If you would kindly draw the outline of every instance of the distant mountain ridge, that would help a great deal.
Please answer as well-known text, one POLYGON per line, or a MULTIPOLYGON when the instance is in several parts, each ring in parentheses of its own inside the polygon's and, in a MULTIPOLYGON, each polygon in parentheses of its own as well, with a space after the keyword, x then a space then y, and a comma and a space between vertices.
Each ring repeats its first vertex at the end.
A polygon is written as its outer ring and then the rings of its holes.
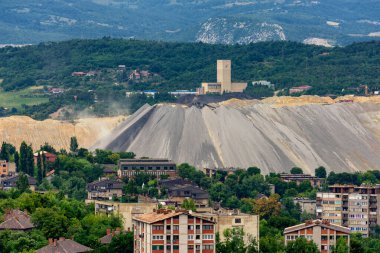
POLYGON ((43 41, 54 41, 75 38, 96 38, 105 36, 144 39, 172 41, 200 41, 208 43, 221 43, 228 44, 275 40, 291 40, 303 42, 327 42, 333 45, 345 45, 353 42, 380 38, 380 5, 378 0, 318 0, 174 0, 59 0, 51 1, 47 0, 11 1, 0 1, 0 44, 8 44, 37 43, 43 41))

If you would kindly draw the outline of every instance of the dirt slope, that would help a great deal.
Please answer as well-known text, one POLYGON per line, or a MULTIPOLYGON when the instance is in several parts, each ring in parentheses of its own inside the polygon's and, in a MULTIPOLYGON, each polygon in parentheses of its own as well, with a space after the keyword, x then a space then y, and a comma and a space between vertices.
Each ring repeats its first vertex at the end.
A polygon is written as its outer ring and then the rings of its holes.
POLYGON ((123 117, 101 118, 87 118, 78 120, 73 123, 54 120, 37 121, 25 116, 14 116, 10 117, 0 118, 0 142, 4 141, 19 146, 23 140, 32 144, 35 149, 46 142, 52 145, 57 149, 65 148, 69 150, 70 136, 76 136, 81 147, 90 147, 96 140, 105 136, 124 119, 123 117))
POLYGON ((350 171, 374 169, 380 169, 380 97, 366 98, 344 98, 335 100, 310 96, 298 98, 271 98, 261 101, 254 100, 250 101, 232 100, 200 108, 169 104, 163 104, 152 106, 145 106, 129 118, 108 136, 97 143, 94 147, 108 148, 116 151, 125 150, 134 151, 138 156, 159 157, 167 157, 177 162, 188 162, 199 167, 226 167, 235 166, 243 168, 250 166, 258 166, 265 172, 275 171, 279 172, 288 170, 294 166, 299 166, 310 172, 320 165, 335 171, 350 171))

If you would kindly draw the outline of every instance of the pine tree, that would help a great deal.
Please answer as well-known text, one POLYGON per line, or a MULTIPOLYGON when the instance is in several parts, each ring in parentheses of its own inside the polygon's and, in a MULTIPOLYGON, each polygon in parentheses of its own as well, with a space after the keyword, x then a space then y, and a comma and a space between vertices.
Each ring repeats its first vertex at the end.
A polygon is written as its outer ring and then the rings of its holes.
POLYGON ((0 154, 0 160, 4 160, 9 161, 9 158, 10 156, 7 144, 4 142, 3 142, 1 147, 0 154))
POLYGON ((41 152, 43 151, 39 151, 38 153, 37 160, 37 179, 39 183, 41 183, 43 178, 43 170, 42 165, 41 152))
POLYGON ((16 151, 14 155, 14 160, 16 168, 16 172, 19 172, 19 159, 20 161, 19 153, 16 151))
POLYGON ((74 137, 71 137, 70 142, 70 151, 72 152, 76 152, 78 148, 78 144, 77 139, 74 135, 74 137))
POLYGON ((27 173, 27 158, 28 146, 25 141, 23 141, 20 146, 20 150, 19 165, 19 172, 27 173))
POLYGON ((42 156, 42 174, 43 178, 46 177, 47 168, 46 159, 45 153, 43 153, 42 156))

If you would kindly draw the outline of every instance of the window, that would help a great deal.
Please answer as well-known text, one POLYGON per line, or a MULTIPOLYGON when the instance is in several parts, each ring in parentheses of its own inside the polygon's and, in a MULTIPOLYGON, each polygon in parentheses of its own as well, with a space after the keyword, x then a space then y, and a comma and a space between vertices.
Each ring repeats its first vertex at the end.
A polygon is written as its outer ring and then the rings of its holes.
POLYGON ((179 245, 173 245, 173 250, 179 250, 179 245))
POLYGON ((188 235, 188 240, 194 240, 194 235, 188 235))
POLYGON ((188 230, 194 230, 194 226, 192 225, 188 225, 188 230))
POLYGON ((171 226, 169 225, 167 225, 166 228, 167 230, 171 230, 171 226))
POLYGON ((240 224, 241 222, 241 218, 235 218, 235 223, 240 224))
POLYGON ((194 249, 194 245, 188 245, 188 250, 193 250, 194 249))
POLYGON ((321 240, 327 240, 329 238, 326 236, 321 236, 321 240))
POLYGON ((171 240, 171 236, 169 235, 167 235, 166 238, 167 241, 170 241, 171 240))
POLYGON ((213 225, 203 225, 203 230, 213 230, 213 225))
POLYGON ((196 240, 199 240, 200 239, 200 235, 196 235, 196 240))
POLYGON ((164 245, 152 245, 152 250, 164 250, 164 245))
POLYGON ((205 240, 213 240, 214 238, 212 234, 204 234, 203 236, 202 234, 202 239, 205 240))
POLYGON ((164 236, 162 235, 153 235, 152 238, 154 240, 163 240, 164 238, 164 236))
POLYGON ((179 225, 173 225, 173 230, 178 231, 179 229, 179 225))
POLYGON ((174 235, 173 237, 173 241, 178 241, 179 239, 179 235, 174 235))
POLYGON ((162 225, 153 225, 153 230, 164 230, 164 226, 162 225))
POLYGON ((203 245, 202 248, 204 250, 213 250, 214 249, 214 245, 203 245))
POLYGON ((196 229, 199 230, 200 229, 200 225, 196 225, 196 229))

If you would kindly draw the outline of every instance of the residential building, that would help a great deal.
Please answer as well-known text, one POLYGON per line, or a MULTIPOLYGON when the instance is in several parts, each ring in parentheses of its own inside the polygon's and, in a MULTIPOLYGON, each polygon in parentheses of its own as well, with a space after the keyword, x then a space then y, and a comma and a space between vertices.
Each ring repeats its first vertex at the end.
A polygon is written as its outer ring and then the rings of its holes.
POLYGON ((112 239, 115 235, 119 235, 121 232, 120 228, 115 228, 117 229, 113 230, 109 228, 106 231, 106 235, 100 238, 99 240, 101 244, 107 244, 111 243, 112 239))
POLYGON ((123 193, 122 191, 125 184, 125 183, 119 180, 106 178, 107 179, 100 179, 91 183, 90 182, 87 186, 88 195, 88 199, 93 200, 111 200, 114 198, 118 198, 122 197, 123 193))
MULTIPOLYGON (((113 168, 109 167, 105 167, 103 170, 103 176, 110 178, 111 177, 117 177, 117 170, 113 168)), ((115 165, 112 166, 115 167, 115 165)))
POLYGON ((4 220, 5 221, 0 224, 0 230, 4 230, 23 231, 28 231, 33 230, 34 226, 31 221, 30 216, 26 213, 28 212, 23 212, 19 210, 15 209, 11 210, 7 209, 4 214, 4 220))
POLYGON ((86 76, 87 72, 83 72, 79 71, 81 72, 74 72, 73 71, 72 76, 81 77, 86 76))
POLYGON ((349 228, 351 232, 360 232, 364 237, 368 237, 372 233, 372 229, 380 224, 380 185, 376 185, 372 186, 368 185, 357 186, 353 185, 333 185, 329 187, 329 192, 317 192, 317 208, 316 210, 317 218, 325 219, 332 223, 344 226, 349 228))
POLYGON ((215 222, 205 218, 195 216, 184 210, 172 210, 160 209, 153 212, 133 217, 134 231, 134 253, 158 253, 162 252, 181 253, 215 253, 215 222))
POLYGON ((102 201, 96 200, 94 201, 90 200, 86 200, 86 203, 94 203, 95 207, 95 215, 100 213, 108 215, 116 215, 122 217, 124 229, 128 230, 128 229, 132 230, 132 218, 137 215, 151 212, 158 207, 157 202, 153 203, 122 203, 114 201, 102 201))
POLYGON ((43 158, 41 157, 45 156, 45 161, 47 162, 54 163, 56 161, 57 157, 57 155, 50 153, 46 151, 41 151, 34 153, 34 163, 36 166, 38 159, 38 155, 40 155, 41 159, 41 163, 43 158))
POLYGON ((219 93, 219 94, 228 93, 238 92, 239 93, 243 92, 247 87, 247 83, 233 83, 231 80, 231 60, 217 60, 217 82, 206 83, 202 83, 202 87, 198 89, 198 94, 219 93))
POLYGON ((226 173, 224 174, 229 175, 234 173, 236 169, 234 168, 203 168, 202 170, 205 174, 207 176, 211 178, 215 176, 217 172, 226 173))
POLYGON ((254 86, 266 86, 270 89, 274 89, 275 87, 276 86, 269 81, 263 80, 259 80, 261 81, 253 81, 252 84, 254 86))
POLYGON ((66 239, 62 237, 58 239, 60 240, 49 238, 49 244, 46 246, 37 250, 36 252, 39 253, 64 253, 62 252, 69 253, 77 253, 88 252, 92 251, 92 249, 83 245, 80 244, 70 239, 66 239))
POLYGON ((285 228, 284 232, 285 240, 285 246, 291 241, 293 241, 300 237, 303 237, 310 241, 313 241, 318 247, 321 253, 331 253, 339 238, 344 238, 349 246, 350 238, 350 230, 347 228, 342 226, 331 224, 330 222, 323 220, 311 220, 304 223, 297 225, 291 227, 285 228))
POLYGON ((175 163, 169 160, 165 159, 120 159, 118 166, 118 175, 120 178, 125 177, 132 178, 138 173, 144 172, 148 174, 157 176, 158 177, 162 175, 168 175, 169 177, 173 177, 177 176, 176 165, 175 163))
POLYGON ((207 207, 209 203, 209 196, 208 192, 204 190, 189 180, 186 180, 179 178, 174 179, 160 180, 158 184, 160 192, 167 192, 168 200, 177 204, 177 206, 181 205, 185 199, 191 199, 195 201, 196 207, 207 207))
MULTIPOLYGON (((0 185, 1 183, 1 187, 3 190, 7 190, 18 187, 17 186, 17 182, 19 178, 19 175, 14 175, 1 180, 0 185)), ((36 179, 28 175, 26 175, 28 179, 29 186, 31 191, 35 191, 36 189, 36 179)))
POLYGON ((9 168, 8 162, 5 160, 0 160, 0 177, 3 177, 8 176, 9 171, 8 170, 8 166, 9 168))
POLYGON ((280 174, 280 179, 284 182, 296 182, 297 185, 299 185, 303 182, 308 180, 313 187, 317 187, 319 188, 321 186, 325 179, 319 178, 318 177, 307 174, 291 174, 284 173, 280 174))
POLYGON ((298 204, 300 206, 302 214, 304 212, 310 214, 316 214, 316 200, 314 200, 307 198, 303 198, 295 197, 297 198, 293 198, 293 200, 294 204, 298 204))
POLYGON ((292 94, 305 92, 313 88, 311 87, 313 86, 304 85, 303 86, 293 87, 289 89, 289 94, 292 94))
POLYGON ((251 240, 255 239, 259 243, 259 215, 254 215, 242 213, 238 210, 231 210, 219 209, 221 210, 202 213, 198 212, 193 214, 193 215, 209 219, 215 221, 215 232, 219 232, 220 240, 223 241, 227 238, 224 237, 224 231, 227 229, 239 228, 243 230, 245 234, 244 235, 244 241, 246 245, 250 244, 251 240))

